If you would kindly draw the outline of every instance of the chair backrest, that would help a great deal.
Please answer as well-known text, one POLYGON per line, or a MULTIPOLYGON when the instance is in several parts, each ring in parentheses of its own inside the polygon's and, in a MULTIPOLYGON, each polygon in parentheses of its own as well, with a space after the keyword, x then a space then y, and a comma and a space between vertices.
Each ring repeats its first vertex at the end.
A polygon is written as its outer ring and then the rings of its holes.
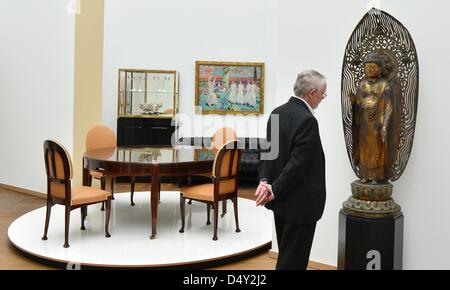
POLYGON ((228 127, 224 127, 219 129, 213 134, 211 141, 211 148, 214 149, 218 150, 222 148, 224 144, 228 143, 228 142, 237 140, 237 135, 236 131, 232 128, 228 127))
POLYGON ((237 181, 239 170, 242 151, 238 145, 239 141, 231 141, 224 144, 217 153, 213 165, 213 169, 212 176, 214 179, 215 186, 215 190, 214 195, 218 194, 237 193, 237 181))
POLYGON ((103 148, 116 147, 116 138, 114 132, 110 128, 103 125, 96 125, 89 130, 86 136, 86 151, 94 150, 103 148))
POLYGON ((71 158, 66 148, 61 144, 57 141, 53 140, 46 140, 44 143, 44 155, 47 179, 48 180, 47 187, 47 193, 52 196, 62 199, 68 198, 70 201, 70 192, 71 180, 73 176, 73 171, 71 158))

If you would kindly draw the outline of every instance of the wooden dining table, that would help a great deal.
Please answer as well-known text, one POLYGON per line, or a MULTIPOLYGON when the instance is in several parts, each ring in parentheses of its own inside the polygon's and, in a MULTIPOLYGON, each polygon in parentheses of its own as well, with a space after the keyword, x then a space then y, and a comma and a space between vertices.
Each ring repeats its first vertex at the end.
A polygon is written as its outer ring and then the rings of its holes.
POLYGON ((190 176, 203 173, 211 172, 215 155, 214 151, 203 147, 187 146, 183 145, 181 146, 153 146, 115 147, 98 149, 85 152, 83 156, 83 186, 90 186, 90 179, 89 175, 91 170, 100 170, 106 175, 113 178, 121 176, 130 177, 136 177, 140 176, 151 177, 150 199, 151 221, 151 232, 150 239, 156 239, 157 233, 157 226, 158 210, 160 190, 160 177, 171 177, 190 176))

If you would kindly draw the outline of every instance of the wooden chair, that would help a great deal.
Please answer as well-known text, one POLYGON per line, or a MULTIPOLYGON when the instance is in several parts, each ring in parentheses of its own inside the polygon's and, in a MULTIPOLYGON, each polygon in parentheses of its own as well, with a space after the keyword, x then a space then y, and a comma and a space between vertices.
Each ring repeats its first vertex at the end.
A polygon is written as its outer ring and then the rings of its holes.
MULTIPOLYGON (((101 125, 96 125, 89 130, 86 136, 86 151, 105 148, 116 147, 116 138, 114 132, 108 127, 101 125)), ((89 183, 92 184, 92 178, 100 180, 101 184, 101 189, 105 191, 106 185, 106 180, 109 174, 102 169, 100 167, 99 169, 90 171, 90 178, 89 183)), ((135 204, 133 199, 134 195, 135 183, 135 177, 131 177, 131 205, 134 206, 135 204)), ((110 176, 112 198, 114 201, 114 188, 115 178, 110 176)), ((101 210, 104 211, 104 204, 103 202, 101 210)))
POLYGON ((233 200, 236 226, 236 232, 240 232, 238 220, 238 210, 237 206, 238 196, 238 175, 242 150, 238 148, 238 141, 232 141, 223 145, 217 153, 214 162, 212 173, 212 183, 198 185, 185 187, 181 189, 180 198, 180 206, 182 225, 180 233, 184 233, 185 221, 185 199, 189 199, 205 203, 207 204, 207 225, 210 225, 210 215, 211 205, 214 209, 214 231, 213 240, 217 240, 218 211, 218 205, 219 201, 225 201, 229 199, 233 200))
MULTIPOLYGON (((210 150, 217 151, 225 144, 231 141, 233 141, 237 140, 237 135, 236 131, 232 128, 228 127, 225 127, 218 129, 213 135, 211 139, 211 143, 209 147, 210 150)), ((227 210, 227 202, 225 199, 222 203, 222 217, 226 214, 227 210)), ((205 173, 201 174, 198 174, 198 176, 209 177, 207 178, 212 178, 212 177, 211 173, 205 173)), ((187 203, 191 204, 191 200, 187 203)))
POLYGON ((236 141, 237 139, 237 135, 236 131, 232 128, 228 127, 224 127, 219 129, 212 135, 210 149, 218 151, 222 148, 224 144, 226 144, 231 141, 236 141))
POLYGON ((73 175, 71 158, 66 149, 56 141, 46 140, 44 143, 44 154, 47 178, 47 207, 44 234, 41 240, 47 240, 47 235, 52 205, 59 204, 65 206, 65 239, 64 248, 69 248, 69 234, 70 212, 75 209, 81 208, 81 230, 85 230, 84 222, 87 214, 87 206, 93 204, 102 202, 106 202, 105 237, 110 238, 109 228, 109 224, 111 209, 111 194, 105 191, 86 186, 71 188, 71 182, 73 175))

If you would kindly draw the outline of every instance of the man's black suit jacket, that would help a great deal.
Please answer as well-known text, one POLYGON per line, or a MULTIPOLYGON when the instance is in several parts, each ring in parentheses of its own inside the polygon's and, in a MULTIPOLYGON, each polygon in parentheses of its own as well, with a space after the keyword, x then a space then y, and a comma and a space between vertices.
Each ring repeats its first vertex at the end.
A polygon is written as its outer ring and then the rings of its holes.
POLYGON ((278 215, 291 222, 298 223, 313 223, 319 220, 323 213, 326 197, 325 174, 325 159, 320 138, 317 121, 303 101, 295 97, 291 97, 287 103, 277 108, 272 112, 267 125, 267 140, 273 143, 277 140, 271 136, 271 120, 274 114, 279 114, 279 156, 273 160, 262 160, 259 172, 259 180, 266 179, 271 184, 275 199, 265 205, 278 215))

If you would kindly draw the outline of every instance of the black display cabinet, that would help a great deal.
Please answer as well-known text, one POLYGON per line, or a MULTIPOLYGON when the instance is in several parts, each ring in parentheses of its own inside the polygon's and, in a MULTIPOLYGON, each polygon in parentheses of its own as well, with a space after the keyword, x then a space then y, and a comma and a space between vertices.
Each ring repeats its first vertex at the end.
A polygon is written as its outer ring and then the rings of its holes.
POLYGON ((171 145, 171 140, 176 128, 172 123, 173 118, 139 118, 135 117, 131 118, 125 117, 117 119, 117 146, 133 146, 171 145))

